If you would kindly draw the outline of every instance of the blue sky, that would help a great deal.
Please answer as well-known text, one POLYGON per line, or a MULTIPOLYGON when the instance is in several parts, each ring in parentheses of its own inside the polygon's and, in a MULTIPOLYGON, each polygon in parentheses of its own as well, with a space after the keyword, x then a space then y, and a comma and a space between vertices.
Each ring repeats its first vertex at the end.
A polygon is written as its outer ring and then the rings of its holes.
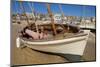
MULTIPOLYGON (((96 11, 96 7, 95 6, 81 5, 66 4, 61 4, 61 7, 64 14, 65 16, 69 15, 67 16, 85 16, 90 17, 95 16, 96 11)), ((36 2, 32 2, 24 1, 26 2, 22 2, 23 6, 25 7, 25 11, 28 12, 32 12, 29 6, 29 3, 32 7, 33 9, 34 7, 34 11, 38 13, 48 14, 46 13, 48 13, 47 10, 46 3, 36 2)), ((12 5, 11 8, 13 13, 22 13, 23 11, 21 9, 20 3, 17 1, 12 1, 12 5)), ((59 8, 59 4, 55 3, 50 3, 50 8, 53 14, 54 12, 54 14, 57 13, 61 13, 59 8)))

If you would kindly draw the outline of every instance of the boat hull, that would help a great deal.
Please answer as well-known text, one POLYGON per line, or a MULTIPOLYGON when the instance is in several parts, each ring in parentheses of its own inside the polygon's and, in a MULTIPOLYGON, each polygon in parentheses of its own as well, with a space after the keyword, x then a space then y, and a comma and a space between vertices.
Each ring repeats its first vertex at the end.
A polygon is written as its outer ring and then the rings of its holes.
POLYGON ((87 35, 79 36, 65 39, 59 40, 50 41, 44 42, 33 42, 25 41, 22 39, 18 39, 20 40, 20 44, 25 44, 23 45, 33 49, 40 51, 54 53, 70 54, 77 55, 81 55, 82 56, 87 42, 89 33, 89 30, 85 30, 84 33, 88 34, 87 35))

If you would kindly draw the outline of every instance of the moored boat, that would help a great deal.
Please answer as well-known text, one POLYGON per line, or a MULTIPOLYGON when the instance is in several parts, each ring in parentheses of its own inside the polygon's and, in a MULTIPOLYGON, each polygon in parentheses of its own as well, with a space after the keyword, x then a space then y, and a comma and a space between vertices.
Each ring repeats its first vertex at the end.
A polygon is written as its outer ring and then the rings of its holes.
POLYGON ((68 37, 68 36, 63 39, 58 40, 60 39, 56 40, 58 39, 54 40, 53 39, 51 40, 34 40, 36 41, 29 40, 22 38, 18 37, 17 39, 17 43, 19 39, 20 45, 18 42, 17 46, 21 45, 20 46, 22 45, 23 47, 23 45, 36 50, 47 52, 60 53, 64 54, 68 54, 81 55, 82 56, 86 45, 89 34, 90 31, 88 30, 84 30, 84 33, 81 33, 71 36, 68 37))
MULTIPOLYGON (((47 34, 50 34, 50 37, 49 37, 45 39, 46 38, 38 39, 38 37, 35 41, 34 36, 33 34, 33 38, 26 38, 22 36, 23 34, 16 39, 16 44, 18 48, 21 47, 26 46, 33 49, 40 51, 46 52, 55 53, 67 54, 78 55, 82 56, 87 42, 90 30, 84 30, 80 31, 82 30, 78 27, 74 25, 68 24, 58 24, 54 23, 54 20, 52 12, 50 10, 50 6, 51 5, 47 4, 48 9, 48 13, 49 13, 51 19, 51 23, 49 24, 38 25, 35 23, 32 27, 31 31, 35 32, 35 34, 40 32, 38 31, 42 29, 40 28, 43 27, 43 33, 45 30, 47 34)), ((31 27, 29 23, 28 18, 27 20, 29 27, 31 27)), ((31 34, 26 33, 29 35, 31 34)))

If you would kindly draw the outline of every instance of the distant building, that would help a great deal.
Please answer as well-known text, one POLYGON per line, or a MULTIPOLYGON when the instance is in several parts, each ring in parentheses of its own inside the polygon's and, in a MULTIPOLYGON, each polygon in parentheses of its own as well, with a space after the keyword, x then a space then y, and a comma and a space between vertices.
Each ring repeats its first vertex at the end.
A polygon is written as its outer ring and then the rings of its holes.
POLYGON ((95 17, 91 17, 92 22, 96 22, 96 18, 95 17))
POLYGON ((54 21, 57 23, 62 23, 62 15, 60 14, 54 14, 54 21))
POLYGON ((19 21, 20 21, 20 14, 17 14, 16 16, 16 20, 19 21))
POLYGON ((32 13, 26 13, 27 16, 29 20, 31 20, 35 18, 35 15, 32 13))

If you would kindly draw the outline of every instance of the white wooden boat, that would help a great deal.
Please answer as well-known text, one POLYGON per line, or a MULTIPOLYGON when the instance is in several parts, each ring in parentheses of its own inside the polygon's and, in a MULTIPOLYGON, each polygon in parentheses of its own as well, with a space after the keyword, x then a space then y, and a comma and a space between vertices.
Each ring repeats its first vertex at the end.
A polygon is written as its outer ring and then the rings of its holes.
MULTIPOLYGON (((37 41, 39 40, 34 40, 32 41, 23 39, 23 37, 19 37, 16 39, 16 43, 17 47, 27 46, 28 47, 39 51, 48 52, 54 53, 69 54, 78 55, 82 56, 88 39, 88 37, 90 30, 84 30, 84 32, 80 33, 78 33, 79 31, 77 27, 69 25, 65 28, 69 28, 67 29, 69 30, 73 29, 73 31, 77 30, 77 32, 72 32, 73 33, 77 33, 77 34, 74 35, 69 37, 65 36, 65 38, 61 39, 55 39, 51 38, 54 40, 46 40, 42 41, 44 40, 41 40, 37 41)), ((53 15, 50 9, 50 4, 47 4, 47 9, 51 19, 51 23, 53 31, 53 32, 55 36, 58 35, 57 32, 56 26, 58 25, 55 25, 53 15)), ((36 25, 36 29, 38 32, 39 27, 38 29, 37 24, 36 25)), ((27 23, 29 24, 29 20, 27 19, 27 23)), ((23 9, 24 9, 24 8, 22 5, 23 9)), ((25 14, 25 9, 24 12, 25 14)), ((62 15, 64 16, 63 13, 62 15)), ((67 33, 69 32, 64 32, 67 33)), ((27 18, 27 15, 26 17, 27 18)))
POLYGON ((55 53, 68 54, 78 55, 82 56, 87 42, 90 30, 84 30, 84 32, 79 34, 74 35, 74 36, 59 40, 55 40, 41 41, 36 41, 32 40, 34 41, 25 40, 22 38, 19 37, 15 40, 17 40, 16 43, 17 47, 27 46, 27 47, 37 50, 45 52, 55 53))

